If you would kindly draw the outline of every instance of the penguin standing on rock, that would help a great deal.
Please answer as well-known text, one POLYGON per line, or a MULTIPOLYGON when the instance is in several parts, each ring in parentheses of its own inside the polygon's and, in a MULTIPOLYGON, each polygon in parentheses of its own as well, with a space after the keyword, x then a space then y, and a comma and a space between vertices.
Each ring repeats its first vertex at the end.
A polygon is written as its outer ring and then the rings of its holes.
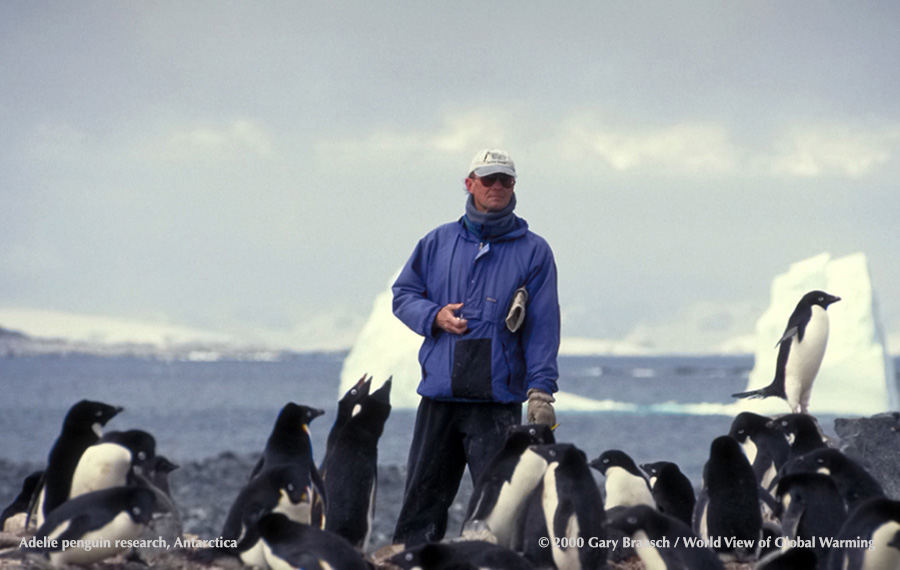
POLYGON ((789 318, 785 331, 776 345, 779 349, 776 366, 775 376, 771 384, 760 389, 733 394, 733 397, 754 399, 772 397, 778 397, 787 401, 793 413, 807 413, 813 384, 825 353, 829 331, 829 321, 826 310, 829 305, 841 300, 841 298, 816 289, 804 295, 789 318))

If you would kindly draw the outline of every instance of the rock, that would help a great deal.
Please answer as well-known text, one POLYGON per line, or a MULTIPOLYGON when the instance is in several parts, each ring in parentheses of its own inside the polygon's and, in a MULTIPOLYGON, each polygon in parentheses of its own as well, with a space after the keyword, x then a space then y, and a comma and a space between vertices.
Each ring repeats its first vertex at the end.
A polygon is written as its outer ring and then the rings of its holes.
POLYGON ((840 450, 861 463, 880 484, 888 497, 895 500, 900 500, 900 480, 896 475, 900 470, 900 412, 895 411, 876 415, 866 418, 855 418, 851 419, 837 418, 834 423, 835 432, 840 440, 840 450))

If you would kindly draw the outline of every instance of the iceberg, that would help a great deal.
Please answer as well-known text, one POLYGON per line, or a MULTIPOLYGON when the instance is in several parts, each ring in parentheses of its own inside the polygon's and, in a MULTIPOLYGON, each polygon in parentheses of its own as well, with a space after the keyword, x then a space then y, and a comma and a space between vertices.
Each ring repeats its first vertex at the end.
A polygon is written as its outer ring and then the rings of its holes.
MULTIPOLYGON (((767 386, 774 376, 777 353, 776 343, 783 333, 787 320, 800 298, 808 291, 819 289, 843 298, 828 308, 830 331, 825 355, 811 394, 810 414, 836 414, 871 415, 900 408, 893 361, 887 346, 880 320, 876 296, 871 282, 866 256, 858 253, 835 259, 827 252, 792 264, 786 273, 776 276, 772 282, 770 307, 760 316, 755 329, 755 363, 748 380, 747 391, 767 386)), ((777 398, 762 400, 740 400, 739 409, 767 415, 789 413, 787 402, 777 398)))

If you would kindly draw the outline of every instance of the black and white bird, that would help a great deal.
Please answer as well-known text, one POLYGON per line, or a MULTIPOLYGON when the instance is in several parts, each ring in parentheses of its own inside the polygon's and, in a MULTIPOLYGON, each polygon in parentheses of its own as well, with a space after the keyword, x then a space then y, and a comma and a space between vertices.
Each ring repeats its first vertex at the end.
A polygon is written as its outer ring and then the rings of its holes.
POLYGON ((757 398, 778 397, 787 401, 793 413, 808 413, 811 390, 825 353, 829 332, 829 321, 826 310, 829 305, 841 300, 841 298, 816 289, 804 295, 791 315, 781 339, 775 345, 779 348, 775 376, 771 384, 760 389, 733 394, 737 398, 757 398))

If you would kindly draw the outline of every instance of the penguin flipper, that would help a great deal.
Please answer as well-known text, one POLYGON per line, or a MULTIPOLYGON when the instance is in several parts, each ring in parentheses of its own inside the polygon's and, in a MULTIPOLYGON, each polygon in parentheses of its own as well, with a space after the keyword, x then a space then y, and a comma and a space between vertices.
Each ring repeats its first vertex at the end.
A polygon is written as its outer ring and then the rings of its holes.
POLYGON ((799 326, 791 326, 786 329, 783 335, 777 342, 774 347, 778 347, 782 343, 789 340, 798 335, 799 331, 799 326))

